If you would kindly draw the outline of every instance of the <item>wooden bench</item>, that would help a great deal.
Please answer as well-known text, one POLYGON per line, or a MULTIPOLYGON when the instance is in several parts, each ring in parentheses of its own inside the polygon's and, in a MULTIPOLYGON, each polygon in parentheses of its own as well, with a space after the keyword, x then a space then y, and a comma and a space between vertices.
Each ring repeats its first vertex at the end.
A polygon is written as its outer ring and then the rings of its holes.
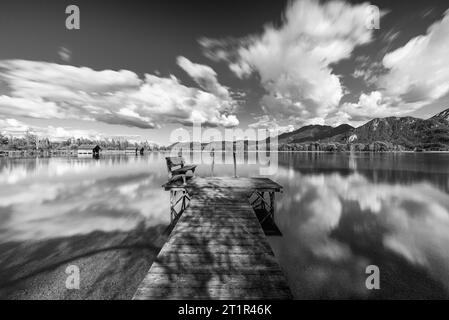
POLYGON ((185 185, 186 183, 186 179, 193 176, 196 168, 198 166, 194 165, 186 165, 184 159, 181 157, 166 157, 166 160, 169 177, 169 181, 173 181, 182 178, 185 185), (188 177, 187 173, 190 171, 193 175, 189 176, 188 177))

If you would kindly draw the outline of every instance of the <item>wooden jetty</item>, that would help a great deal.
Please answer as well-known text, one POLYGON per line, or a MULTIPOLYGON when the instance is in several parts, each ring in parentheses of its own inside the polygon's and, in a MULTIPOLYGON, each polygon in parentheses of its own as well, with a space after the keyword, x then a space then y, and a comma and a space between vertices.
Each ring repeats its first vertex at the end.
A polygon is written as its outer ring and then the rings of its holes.
POLYGON ((171 193, 171 214, 175 224, 169 238, 134 295, 134 299, 291 299, 291 293, 284 276, 276 260, 254 211, 253 207, 264 206, 268 217, 274 217, 274 193, 282 191, 282 187, 268 178, 234 178, 212 177, 208 178, 194 177, 184 185, 180 182, 170 182, 162 186, 171 193))

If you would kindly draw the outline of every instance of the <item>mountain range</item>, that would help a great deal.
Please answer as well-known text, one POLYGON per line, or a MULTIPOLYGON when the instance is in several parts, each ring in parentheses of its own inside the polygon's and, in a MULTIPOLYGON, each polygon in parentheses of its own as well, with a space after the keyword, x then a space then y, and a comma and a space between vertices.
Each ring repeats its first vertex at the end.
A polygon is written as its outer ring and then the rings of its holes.
POLYGON ((345 124, 335 127, 320 125, 313 125, 305 126, 297 130, 279 135, 278 138, 279 145, 286 145, 311 143, 368 144, 379 142, 385 143, 391 146, 400 146, 406 150, 449 150, 449 108, 444 111, 439 113, 428 119, 423 119, 411 117, 398 117, 376 118, 359 127, 355 128, 349 125, 345 124))
MULTIPOLYGON (((375 118, 361 126, 355 128, 347 124, 343 124, 336 127, 324 125, 308 125, 293 131, 278 135, 278 149, 285 151, 346 151, 350 150, 365 151, 449 151, 449 108, 428 119, 424 119, 407 116, 403 117, 397 117, 375 118)), ((218 141, 210 143, 203 143, 198 146, 202 149, 207 148, 218 150, 224 149, 232 151, 233 143, 229 141, 218 141)), ((192 143, 175 143, 168 148, 180 148, 195 149, 192 143)), ((251 148, 249 142, 244 140, 245 148, 254 149, 258 148, 253 143, 251 148)))

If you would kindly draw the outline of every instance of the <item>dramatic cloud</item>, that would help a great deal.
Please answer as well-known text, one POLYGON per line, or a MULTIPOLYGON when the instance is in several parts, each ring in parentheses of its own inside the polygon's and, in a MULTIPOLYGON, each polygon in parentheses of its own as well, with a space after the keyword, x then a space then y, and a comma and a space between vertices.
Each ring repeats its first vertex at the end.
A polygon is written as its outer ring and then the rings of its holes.
POLYGON ((449 11, 446 11, 444 18, 442 20, 435 23, 429 28, 426 35, 418 36, 412 39, 404 46, 386 55, 383 60, 383 66, 389 70, 387 74, 379 78, 379 86, 384 89, 387 95, 400 98, 405 103, 413 103, 420 102, 421 106, 442 97, 449 92, 449 69, 448 65, 449 49, 449 11))
POLYGON ((177 58, 177 62, 180 67, 191 77, 192 77, 199 86, 205 90, 214 94, 223 99, 230 99, 230 94, 227 88, 218 83, 217 78, 217 74, 211 67, 204 65, 193 63, 186 58, 181 56, 177 58))
POLYGON ((337 107, 343 94, 343 88, 338 75, 334 74, 331 65, 349 57, 356 46, 371 42, 372 32, 366 25, 370 12, 368 3, 352 5, 340 1, 322 2, 310 0, 292 2, 287 8, 280 27, 267 26, 261 35, 241 39, 239 45, 235 46, 235 41, 204 39, 200 41, 208 57, 212 57, 216 60, 227 60, 232 71, 238 76, 244 78, 256 72, 260 77, 261 83, 268 93, 261 100, 263 110, 272 115, 298 118, 304 120, 319 117, 323 118, 337 107))
MULTIPOLYGON (((381 63, 377 62, 370 62, 368 57, 359 58, 359 65, 353 73, 353 77, 363 79, 368 86, 372 86, 377 89, 369 93, 362 93, 356 103, 345 103, 340 107, 337 118, 333 120, 344 119, 354 125, 376 117, 403 116, 409 114, 425 105, 433 102, 449 93, 449 68, 446 63, 449 55, 449 11, 447 11, 443 19, 429 27, 427 34, 413 38, 403 46, 385 55, 381 63)), ((392 36, 393 32, 388 34, 392 36)))
POLYGON ((103 122, 141 128, 154 128, 166 123, 174 123, 189 124, 195 121, 210 126, 238 126, 238 119, 232 113, 235 105, 226 88, 220 85, 212 76, 214 72, 209 67, 193 64, 184 57, 183 64, 195 81, 203 84, 204 90, 184 86, 175 76, 163 77, 146 74, 143 80, 133 72, 125 70, 116 71, 110 70, 97 71, 86 67, 78 67, 45 62, 18 60, 0 61, 0 78, 7 83, 10 93, 0 96, 0 113, 6 117, 21 116, 50 119, 77 119, 103 122))

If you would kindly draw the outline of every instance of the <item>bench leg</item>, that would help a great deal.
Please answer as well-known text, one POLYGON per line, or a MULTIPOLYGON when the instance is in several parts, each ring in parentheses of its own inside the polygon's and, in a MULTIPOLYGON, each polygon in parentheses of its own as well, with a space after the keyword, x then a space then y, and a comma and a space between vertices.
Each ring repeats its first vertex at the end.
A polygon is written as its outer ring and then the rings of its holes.
POLYGON ((188 206, 188 203, 189 205, 191 199, 186 189, 177 189, 175 190, 171 190, 170 193, 170 215, 171 223, 173 223, 183 212, 188 206), (176 206, 180 203, 181 203, 181 207, 179 208, 179 212, 176 210, 176 206))

